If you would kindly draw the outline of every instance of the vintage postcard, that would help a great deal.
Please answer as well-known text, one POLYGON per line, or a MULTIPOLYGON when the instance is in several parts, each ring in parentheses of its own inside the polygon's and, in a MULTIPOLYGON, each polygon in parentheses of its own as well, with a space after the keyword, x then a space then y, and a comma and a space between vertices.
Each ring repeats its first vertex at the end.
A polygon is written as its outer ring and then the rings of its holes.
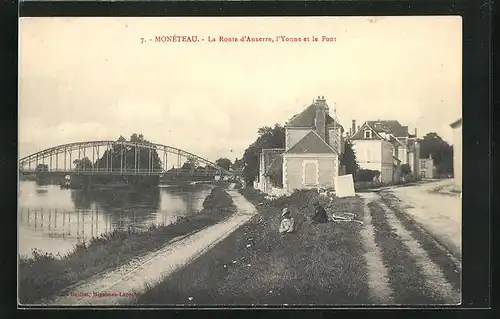
POLYGON ((20 305, 157 305, 457 305, 461 303, 462 93, 462 19, 458 16, 327 17, 81 18, 73 17, 19 18, 19 127, 18 300, 20 305))

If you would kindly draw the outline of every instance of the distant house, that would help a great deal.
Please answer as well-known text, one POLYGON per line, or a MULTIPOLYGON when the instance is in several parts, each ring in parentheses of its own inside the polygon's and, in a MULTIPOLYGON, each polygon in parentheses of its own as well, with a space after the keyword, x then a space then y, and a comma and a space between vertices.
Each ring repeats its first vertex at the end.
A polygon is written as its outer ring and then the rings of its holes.
POLYGON ((419 163, 420 175, 421 179, 433 179, 435 174, 435 169, 434 160, 433 160, 431 155, 430 154, 428 158, 423 158, 419 159, 419 163))
POLYGON ((402 126, 397 120, 377 120, 375 121, 366 121, 362 126, 357 129, 355 121, 352 122, 352 126, 349 138, 352 142, 358 163, 361 169, 375 170, 380 171, 380 182, 390 182, 399 180, 401 165, 405 164, 409 164, 415 178, 419 179, 419 161, 420 149, 416 134, 409 134, 407 126, 402 126))
POLYGON ((458 185, 462 188, 462 117, 456 121, 450 124, 450 125, 453 130, 453 166, 455 182, 458 185))

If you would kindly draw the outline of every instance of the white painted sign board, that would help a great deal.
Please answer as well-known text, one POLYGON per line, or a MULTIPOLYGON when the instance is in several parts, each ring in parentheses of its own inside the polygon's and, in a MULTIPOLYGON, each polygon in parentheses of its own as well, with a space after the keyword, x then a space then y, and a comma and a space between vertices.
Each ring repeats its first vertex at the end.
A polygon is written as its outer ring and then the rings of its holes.
POLYGON ((353 178, 352 174, 347 174, 349 175, 344 175, 335 177, 334 180, 335 193, 337 197, 341 198, 344 197, 350 197, 355 196, 355 192, 353 178))

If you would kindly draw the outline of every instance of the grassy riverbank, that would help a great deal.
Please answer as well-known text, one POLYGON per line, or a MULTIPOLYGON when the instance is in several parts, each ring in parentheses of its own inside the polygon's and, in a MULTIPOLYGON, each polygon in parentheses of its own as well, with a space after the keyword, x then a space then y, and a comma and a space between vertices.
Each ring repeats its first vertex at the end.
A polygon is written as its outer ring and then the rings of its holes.
POLYGON ((231 197, 218 185, 205 200, 203 204, 204 209, 198 214, 181 219, 177 223, 164 226, 153 226, 145 232, 125 231, 118 231, 93 239, 88 243, 83 243, 76 246, 73 252, 60 259, 56 259, 53 255, 35 252, 32 258, 21 258, 19 262, 19 299, 22 304, 34 303, 42 299, 46 299, 62 293, 63 289, 102 272, 125 264, 138 256, 160 248, 167 242, 173 238, 194 232, 216 223, 230 216, 235 210, 231 197))
MULTIPOLYGON (((364 259, 364 250, 360 234, 361 226, 357 223, 341 223, 311 224, 305 221, 306 216, 312 214, 312 199, 317 195, 311 191, 298 191, 288 197, 279 198, 271 202, 266 200, 262 194, 248 187, 239 191, 258 208, 259 214, 194 262, 176 272, 139 296, 137 303, 144 304, 321 304, 370 303, 367 282, 367 271, 364 259), (290 208, 298 226, 296 233, 283 235, 278 234, 278 228, 281 218, 281 210, 285 204, 290 208)), ((346 199, 336 199, 331 206, 334 212, 350 212, 361 216, 363 207, 362 202, 358 197, 346 199)))

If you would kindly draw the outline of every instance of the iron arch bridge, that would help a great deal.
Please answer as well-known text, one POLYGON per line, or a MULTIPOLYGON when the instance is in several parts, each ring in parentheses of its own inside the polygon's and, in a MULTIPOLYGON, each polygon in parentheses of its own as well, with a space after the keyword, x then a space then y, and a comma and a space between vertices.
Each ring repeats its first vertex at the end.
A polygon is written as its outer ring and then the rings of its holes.
POLYGON ((160 144, 148 142, 110 141, 86 141, 60 145, 49 148, 19 159, 19 173, 28 173, 37 172, 41 163, 48 173, 72 173, 96 175, 159 175, 167 173, 169 165, 178 169, 181 168, 182 159, 188 159, 194 162, 203 163, 205 167, 201 172, 197 170, 196 174, 207 175, 227 175, 234 176, 235 174, 202 157, 178 148, 160 144), (148 164, 141 163, 141 157, 147 157, 148 164), (156 163, 160 162, 160 166, 154 164, 156 156, 156 163), (73 164, 77 159, 80 165, 73 164), (172 154, 174 158, 172 163, 172 154))

